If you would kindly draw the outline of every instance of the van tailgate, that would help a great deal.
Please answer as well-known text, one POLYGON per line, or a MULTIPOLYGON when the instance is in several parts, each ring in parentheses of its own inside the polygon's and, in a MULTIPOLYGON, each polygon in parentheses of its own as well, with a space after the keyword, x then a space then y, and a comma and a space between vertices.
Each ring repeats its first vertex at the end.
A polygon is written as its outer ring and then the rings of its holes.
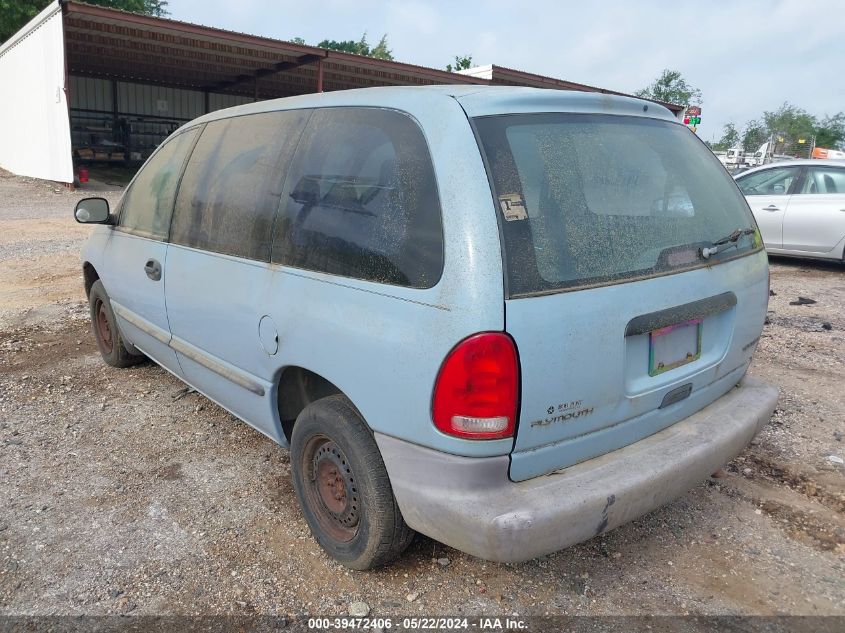
POLYGON ((759 252, 712 267, 622 284, 506 301, 506 329, 515 340, 520 356, 522 386, 519 422, 510 471, 512 480, 523 480, 583 461, 642 439, 692 414, 730 390, 746 372, 765 318, 768 298, 768 278, 766 254, 759 252), (665 368, 680 359, 686 361, 673 368, 665 368), (700 331, 700 352, 694 349, 700 331))

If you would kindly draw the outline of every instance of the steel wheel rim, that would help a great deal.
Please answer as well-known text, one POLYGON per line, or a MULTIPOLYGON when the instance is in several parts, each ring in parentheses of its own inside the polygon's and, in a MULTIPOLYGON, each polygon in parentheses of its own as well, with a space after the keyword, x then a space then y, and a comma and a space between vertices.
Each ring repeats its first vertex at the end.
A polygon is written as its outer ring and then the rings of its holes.
POLYGON ((321 529, 336 541, 347 542, 353 539, 357 533, 360 522, 360 494, 357 481, 345 454, 337 444, 326 436, 319 435, 310 439, 306 445, 302 462, 302 478, 305 484, 305 496, 321 529))
POLYGON ((96 328, 98 337, 104 349, 110 353, 113 349, 113 340, 112 333, 104 303, 98 299, 95 305, 96 321, 96 328))

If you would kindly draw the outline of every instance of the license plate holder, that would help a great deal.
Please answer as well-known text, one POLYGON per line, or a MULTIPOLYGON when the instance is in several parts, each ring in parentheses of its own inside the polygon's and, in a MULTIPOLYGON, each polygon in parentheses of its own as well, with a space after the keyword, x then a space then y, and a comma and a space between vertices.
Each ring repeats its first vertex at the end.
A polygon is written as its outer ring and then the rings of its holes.
POLYGON ((649 365, 648 370, 649 376, 656 376, 699 359, 701 355, 702 339, 702 319, 698 318, 654 330, 649 333, 649 365))

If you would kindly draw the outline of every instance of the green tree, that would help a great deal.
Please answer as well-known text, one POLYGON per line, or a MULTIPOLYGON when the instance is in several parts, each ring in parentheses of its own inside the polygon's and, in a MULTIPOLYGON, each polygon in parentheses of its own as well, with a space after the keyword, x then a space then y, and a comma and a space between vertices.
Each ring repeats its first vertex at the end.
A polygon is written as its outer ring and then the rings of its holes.
POLYGON ((377 59, 393 60, 392 52, 387 45, 387 35, 384 34, 377 45, 370 51, 370 56, 377 59))
POLYGON ((680 72, 676 70, 664 69, 658 78, 647 87, 636 92, 637 96, 680 105, 702 105, 702 94, 700 90, 688 84, 680 72))
POLYGON ((777 111, 763 111, 763 122, 769 134, 774 137, 775 148, 773 153, 781 153, 788 147, 792 146, 800 139, 808 139, 814 135, 817 123, 816 119, 806 111, 802 109, 785 102, 777 111))
MULTIPOLYGON (((31 19, 47 6, 52 0, 0 0, 0 42, 7 40, 31 19)), ((132 12, 156 16, 168 15, 166 8, 167 0, 86 0, 86 2, 107 7, 120 9, 132 12)))
POLYGON ((383 35, 378 44, 371 49, 367 40, 366 31, 358 41, 350 40, 340 41, 325 39, 317 44, 318 47, 366 56, 374 58, 389 60, 393 60, 392 52, 387 45, 387 34, 383 35))
POLYGON ((819 147, 845 149, 845 113, 841 112, 834 115, 827 116, 819 122, 815 129, 815 145, 819 147))
POLYGON ((711 146, 714 151, 724 151, 738 145, 740 139, 740 135, 732 121, 724 125, 722 138, 716 143, 711 146))
POLYGON ((755 151, 764 143, 769 139, 770 133, 764 124, 758 120, 752 120, 747 123, 742 134, 742 147, 746 152, 755 151))
POLYGON ((447 64, 446 69, 449 72, 455 72, 471 68, 473 64, 472 54, 467 54, 460 56, 455 56, 454 61, 455 61, 454 65, 452 64, 447 64))
MULTIPOLYGON (((363 55, 364 54, 359 47, 359 43, 353 40, 339 41, 326 39, 321 41, 316 45, 319 47, 344 52, 363 55)), ((369 52, 369 47, 367 46, 366 51, 369 52)))
POLYGON ((21 28, 24 24, 42 10, 49 2, 45 0, 0 0, 0 41, 5 41, 21 28))
POLYGON ((805 110, 785 102, 778 110, 763 112, 763 122, 768 133, 774 138, 775 144, 774 152, 779 153, 789 150, 797 145, 799 140, 804 139, 806 144, 810 143, 813 138, 817 147, 838 148, 845 145, 845 113, 841 112, 819 119, 805 110))
POLYGON ((299 37, 295 37, 290 40, 290 42, 301 45, 306 45, 306 41, 303 38, 299 37))
MULTIPOLYGON (((771 140, 773 144, 769 151, 774 154, 789 153, 806 154, 814 138, 815 146, 838 149, 845 149, 845 112, 839 112, 820 119, 801 108, 785 102, 776 110, 764 111, 761 119, 752 120, 746 123, 741 134, 742 145, 746 152, 755 151, 764 143, 771 140), (797 142, 802 139, 806 142, 802 144, 797 142)), ((713 149, 727 149, 721 145, 727 141, 732 124, 727 124, 721 142, 713 145, 713 149)))

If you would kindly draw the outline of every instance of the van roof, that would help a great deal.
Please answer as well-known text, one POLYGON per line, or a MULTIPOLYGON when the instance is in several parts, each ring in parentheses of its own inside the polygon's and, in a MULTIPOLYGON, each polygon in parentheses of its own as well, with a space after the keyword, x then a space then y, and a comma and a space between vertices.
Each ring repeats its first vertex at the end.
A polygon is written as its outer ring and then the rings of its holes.
POLYGON ((200 117, 196 122, 205 122, 241 115, 282 110, 323 107, 354 106, 384 107, 410 111, 441 106, 444 100, 457 100, 470 117, 512 113, 551 112, 574 112, 640 116, 677 121, 672 112, 665 107, 651 101, 602 93, 525 87, 462 85, 378 87, 317 93, 256 102, 216 111, 200 117))

